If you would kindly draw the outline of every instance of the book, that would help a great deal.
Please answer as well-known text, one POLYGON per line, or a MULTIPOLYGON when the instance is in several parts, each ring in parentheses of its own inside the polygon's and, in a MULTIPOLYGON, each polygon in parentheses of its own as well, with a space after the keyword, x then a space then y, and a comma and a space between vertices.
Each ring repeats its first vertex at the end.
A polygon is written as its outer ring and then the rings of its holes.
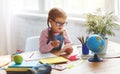
POLYGON ((68 59, 67 59, 63 57, 57 56, 59 57, 54 57, 41 59, 40 58, 39 62, 45 64, 45 63, 52 64, 63 63, 68 62, 68 59))
POLYGON ((10 55, 6 55, 4 56, 0 56, 0 67, 3 67, 7 65, 11 62, 11 56, 10 55))
POLYGON ((37 61, 30 61, 28 62, 24 61, 20 64, 15 64, 15 62, 13 60, 9 65, 8 63, 8 68, 33 68, 31 67, 40 65, 41 64, 37 61))
POLYGON ((10 71, 14 72, 15 71, 16 72, 27 71, 31 68, 6 68, 7 73, 8 72, 10 71))

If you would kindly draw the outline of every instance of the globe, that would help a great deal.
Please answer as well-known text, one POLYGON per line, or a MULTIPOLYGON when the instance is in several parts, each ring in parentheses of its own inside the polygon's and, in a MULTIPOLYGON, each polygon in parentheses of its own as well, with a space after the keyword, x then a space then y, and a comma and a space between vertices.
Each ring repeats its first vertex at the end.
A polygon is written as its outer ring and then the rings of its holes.
POLYGON ((91 35, 87 38, 86 43, 86 44, 89 50, 91 50, 94 54, 95 52, 94 58, 88 60, 90 60, 97 61, 95 60, 100 61, 102 60, 99 58, 98 58, 97 54, 102 52, 103 50, 104 52, 105 45, 105 41, 101 36, 97 35, 91 35))

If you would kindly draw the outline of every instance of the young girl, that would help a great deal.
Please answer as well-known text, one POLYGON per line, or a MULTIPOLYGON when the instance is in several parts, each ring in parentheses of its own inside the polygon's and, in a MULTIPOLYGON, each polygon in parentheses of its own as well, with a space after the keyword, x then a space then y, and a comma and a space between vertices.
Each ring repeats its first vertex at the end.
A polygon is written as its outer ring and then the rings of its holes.
POLYGON ((53 8, 49 11, 47 23, 48 27, 49 28, 45 29, 41 32, 40 41, 40 49, 39 47, 40 52, 45 53, 49 52, 53 50, 58 50, 65 51, 69 53, 73 52, 72 51, 72 47, 70 46, 64 49, 65 50, 61 49, 61 48, 64 42, 65 46, 66 44, 70 44, 71 43, 69 39, 68 35, 65 29, 64 28, 65 25, 67 25, 66 19, 67 19, 66 13, 61 9, 55 8, 53 8))

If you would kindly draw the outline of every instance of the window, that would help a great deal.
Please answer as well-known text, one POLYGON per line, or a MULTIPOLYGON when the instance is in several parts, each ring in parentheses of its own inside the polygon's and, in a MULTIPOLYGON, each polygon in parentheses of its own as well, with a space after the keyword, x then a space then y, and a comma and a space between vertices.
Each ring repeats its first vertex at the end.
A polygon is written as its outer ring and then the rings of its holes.
POLYGON ((73 0, 75 1, 71 0, 46 0, 45 6, 46 4, 46 10, 47 10, 53 7, 59 7, 64 9, 67 13, 74 14, 78 14, 82 13, 89 12, 96 10, 98 8, 102 8, 104 11, 105 7, 105 0, 73 0))
POLYGON ((113 11, 118 10, 120 13, 119 9, 120 10, 120 1, 118 0, 11 0, 13 1, 13 5, 15 9, 22 11, 33 12, 42 13, 46 13, 53 7, 59 7, 65 10, 65 12, 67 12, 69 14, 73 14, 77 15, 80 14, 78 15, 85 13, 94 11, 98 8, 100 8, 105 11, 113 11), (117 5, 113 3, 115 3, 115 1, 119 1, 116 3, 119 4, 118 6, 115 6, 119 8, 115 8, 114 4, 115 5, 117 5))

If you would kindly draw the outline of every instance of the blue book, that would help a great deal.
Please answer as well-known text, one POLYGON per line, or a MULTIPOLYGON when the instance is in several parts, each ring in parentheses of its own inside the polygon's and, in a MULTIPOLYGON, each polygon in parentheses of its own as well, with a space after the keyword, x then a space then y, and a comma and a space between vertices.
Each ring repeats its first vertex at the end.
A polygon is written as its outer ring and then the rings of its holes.
POLYGON ((20 64, 15 64, 14 60, 13 62, 11 62, 8 66, 8 68, 31 68, 35 66, 39 66, 41 64, 37 61, 30 61, 28 62, 24 61, 20 64))

